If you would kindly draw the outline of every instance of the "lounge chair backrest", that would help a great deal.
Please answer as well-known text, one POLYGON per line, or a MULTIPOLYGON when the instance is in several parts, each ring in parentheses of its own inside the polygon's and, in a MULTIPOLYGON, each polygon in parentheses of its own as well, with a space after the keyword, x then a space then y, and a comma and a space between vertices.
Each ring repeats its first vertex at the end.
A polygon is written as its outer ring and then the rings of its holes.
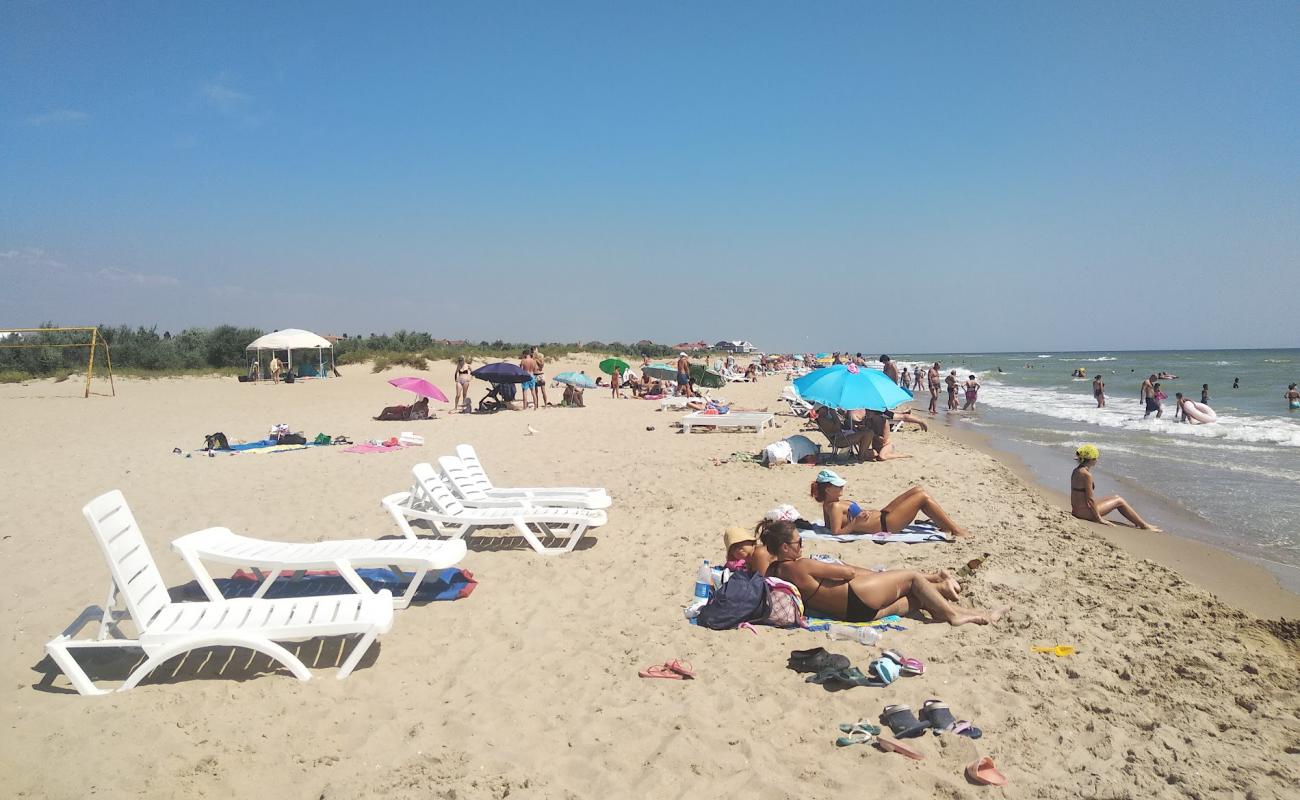
POLYGON ((438 513, 455 516, 464 513, 465 507, 453 494, 430 464, 421 462, 415 465, 411 470, 416 481, 416 488, 423 499, 431 504, 438 513))
POLYGON ((443 456, 438 458, 438 464, 442 473, 460 496, 472 500, 481 500, 488 499, 487 489, 492 488, 480 471, 477 477, 467 469, 459 458, 452 456, 443 456))
POLYGON ((456 454, 467 472, 483 490, 488 491, 494 488, 484 470, 473 446, 468 444, 461 444, 456 447, 456 454))
POLYGON ((114 490, 94 499, 83 507, 83 513, 108 562, 114 584, 123 595, 138 630, 142 633, 170 600, 168 592, 136 521, 120 491, 114 490))

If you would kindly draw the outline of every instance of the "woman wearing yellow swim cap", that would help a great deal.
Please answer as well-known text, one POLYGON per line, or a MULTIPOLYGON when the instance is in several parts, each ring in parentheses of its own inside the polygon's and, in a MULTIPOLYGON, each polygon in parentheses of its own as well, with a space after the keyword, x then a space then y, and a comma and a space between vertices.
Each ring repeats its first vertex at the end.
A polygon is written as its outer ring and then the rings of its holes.
POLYGON ((1071 474, 1071 498, 1072 514, 1077 518, 1106 525, 1114 525, 1103 517, 1112 511, 1117 510, 1137 528, 1154 531, 1161 530, 1144 521, 1131 506, 1121 496, 1113 495, 1097 500, 1094 496, 1095 483, 1089 469, 1099 460, 1099 450, 1094 444, 1083 444, 1076 449, 1078 464, 1071 474))

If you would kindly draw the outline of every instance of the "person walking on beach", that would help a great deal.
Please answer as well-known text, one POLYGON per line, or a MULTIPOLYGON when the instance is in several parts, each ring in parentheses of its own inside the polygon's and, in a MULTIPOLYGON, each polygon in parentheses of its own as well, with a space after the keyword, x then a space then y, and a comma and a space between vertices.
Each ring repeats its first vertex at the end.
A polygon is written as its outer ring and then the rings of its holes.
POLYGON ((471 372, 467 358, 463 355, 458 357, 454 373, 454 383, 456 387, 455 401, 452 409, 461 413, 471 413, 471 407, 469 393, 469 389, 471 377, 471 372))
POLYGON ((1085 444, 1076 449, 1076 457, 1078 464, 1071 474, 1071 497, 1072 515, 1080 519, 1105 525, 1115 524, 1103 518, 1112 511, 1117 510, 1137 528, 1157 532, 1161 530, 1143 520, 1132 507, 1121 496, 1113 495, 1098 500, 1094 497, 1095 485, 1090 469, 1096 464, 1099 458, 1099 451, 1094 445, 1085 444))
POLYGON ((1156 374, 1151 374, 1148 378, 1143 381, 1140 391, 1140 402, 1145 404, 1144 420, 1154 411, 1159 412, 1159 404, 1156 398, 1156 374))
POLYGON ((1092 384, 1093 395, 1097 404, 1097 408, 1105 407, 1105 396, 1104 392, 1105 384, 1100 372, 1094 376, 1092 384))
POLYGON ((914 380, 913 391, 921 391, 923 384, 923 376, 922 365, 916 365, 913 370, 913 378, 914 380))
POLYGON ((910 384, 909 368, 906 366, 902 369, 898 383, 901 388, 907 389, 910 384))
POLYGON ((274 383, 278 383, 283 367, 282 363, 274 353, 269 365, 269 371, 274 383))
POLYGON ((977 380, 975 375, 971 374, 964 385, 965 393, 965 404, 961 410, 974 410, 976 405, 977 398, 980 385, 977 380))
POLYGON ((947 388, 948 402, 948 410, 958 410, 958 405, 957 400, 958 380, 956 370, 952 369, 945 379, 947 388))
POLYGON ((939 375, 941 367, 937 360, 927 372, 928 386, 931 397, 929 405, 929 413, 933 414, 937 414, 937 400, 940 383, 939 375))
POLYGON ((611 392, 612 398, 617 399, 621 398, 626 399, 626 397, 621 390, 622 382, 622 371, 618 366, 614 366, 611 376, 611 392))
POLYGON ((687 397, 691 396, 690 381, 691 383, 690 370, 690 362, 685 352, 680 352, 676 364, 678 395, 687 397))

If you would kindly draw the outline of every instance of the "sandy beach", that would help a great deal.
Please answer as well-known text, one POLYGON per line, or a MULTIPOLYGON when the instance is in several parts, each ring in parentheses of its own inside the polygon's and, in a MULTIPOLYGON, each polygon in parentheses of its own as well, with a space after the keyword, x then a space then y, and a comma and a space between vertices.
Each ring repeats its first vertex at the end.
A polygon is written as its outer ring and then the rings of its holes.
MULTIPOLYGON (((719 391, 742 406, 766 406, 778 413, 775 432, 679 434, 657 402, 611 399, 607 390, 588 390, 588 408, 449 415, 422 422, 373 422, 380 408, 411 399, 385 382, 400 374, 422 374, 450 393, 452 367, 442 362, 426 373, 348 366, 340 379, 271 386, 211 378, 117 381, 117 397, 81 399, 78 381, 0 385, 1 476, 7 513, 0 520, 0 554, 7 569, 0 610, 4 623, 1 776, 12 797, 518 798, 884 796, 903 798, 1294 798, 1300 775, 1300 656, 1296 622, 1269 624, 1116 540, 1129 535, 1074 520, 1057 499, 940 425, 896 435, 907 460, 837 467, 857 500, 882 503, 921 482, 974 537, 957 543, 913 545, 816 542, 805 548, 867 567, 954 568, 987 552, 988 559, 963 587, 967 605, 1013 608, 997 627, 952 627, 909 619, 881 643, 927 663, 927 672, 884 687, 829 692, 785 668, 788 651, 824 645, 864 668, 879 650, 800 630, 709 631, 682 619, 700 559, 720 560, 724 527, 751 526, 772 506, 790 502, 811 518, 810 467, 713 462, 799 431, 803 422, 784 413, 777 376, 719 391), (410 485, 410 468, 471 442, 500 484, 605 486, 614 499, 608 521, 571 555, 540 557, 510 536, 479 534, 461 565, 480 582, 471 597, 399 610, 393 628, 346 681, 334 680, 339 643, 309 644, 314 679, 301 683, 261 658, 219 649, 175 659, 132 692, 81 698, 44 656, 43 645, 107 593, 108 570, 80 514, 83 503, 112 488, 125 492, 169 587, 191 579, 168 543, 181 534, 218 524, 254 537, 298 541, 397 535, 378 499, 410 485), (836 748, 837 723, 876 719, 887 703, 919 704, 939 697, 985 732, 978 741, 946 736, 914 740, 923 762, 859 746, 836 748), (357 441, 416 430, 427 444, 392 453, 357 456, 332 447, 276 454, 185 455, 216 430, 235 440, 259 440, 278 421, 307 434, 346 434, 357 441), (996 790, 967 784, 961 769, 978 755, 991 755, 1011 784, 996 790), (688 659, 699 674, 695 681, 640 680, 637 670, 673 658, 688 659), (1076 645, 1071 657, 1031 653, 1031 646, 1076 645)), ((548 373, 595 368, 595 358, 549 362, 548 373)), ((1281 594, 1260 609, 1294 610, 1294 595, 1281 594)))

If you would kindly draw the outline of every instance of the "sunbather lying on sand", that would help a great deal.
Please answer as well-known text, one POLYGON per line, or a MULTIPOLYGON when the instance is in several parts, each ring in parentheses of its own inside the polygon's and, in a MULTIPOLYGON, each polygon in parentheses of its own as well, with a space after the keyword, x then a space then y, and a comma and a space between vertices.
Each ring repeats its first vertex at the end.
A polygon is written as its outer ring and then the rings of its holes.
POLYGON ((430 418, 429 409, 429 398, 422 398, 410 406, 400 405, 384 408, 378 416, 373 418, 377 420, 409 420, 426 419, 430 418))
POLYGON ((857 502, 841 500, 846 481, 834 472, 824 469, 819 472, 810 490, 812 497, 822 504, 825 525, 833 534, 899 532, 915 521, 919 513, 924 512, 941 530, 959 536, 967 536, 968 532, 953 521, 923 487, 914 486, 892 500, 879 510, 862 508, 857 502))
POLYGON ((959 586, 954 578, 944 571, 928 574, 910 570, 876 572, 844 564, 830 564, 802 556, 802 537, 792 522, 763 520, 757 528, 763 546, 774 558, 765 574, 786 580, 797 587, 808 611, 851 622, 868 622, 891 614, 906 615, 923 611, 936 621, 946 622, 952 625, 996 623, 1007 609, 990 612, 957 605, 959 586))

